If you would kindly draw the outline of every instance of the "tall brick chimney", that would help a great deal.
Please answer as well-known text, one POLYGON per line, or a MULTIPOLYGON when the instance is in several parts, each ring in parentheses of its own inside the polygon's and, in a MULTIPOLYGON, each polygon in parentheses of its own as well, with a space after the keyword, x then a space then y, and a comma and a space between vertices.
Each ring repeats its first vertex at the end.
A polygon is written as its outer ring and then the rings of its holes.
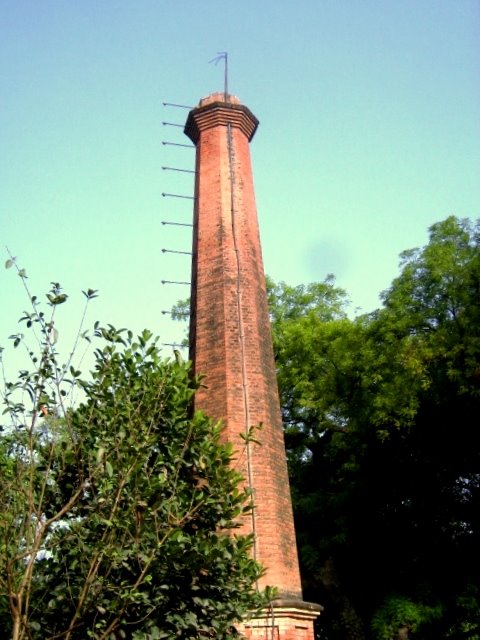
POLYGON ((278 598, 264 615, 244 623, 242 631, 247 638, 263 638, 283 640, 313 640, 313 622, 322 607, 303 602, 275 369, 249 148, 259 120, 236 97, 217 92, 203 99, 188 115, 184 133, 196 144, 196 174, 191 298, 190 355, 195 373, 205 374, 205 387, 196 392, 196 407, 225 423, 225 438, 235 446, 236 454, 235 463, 253 492, 254 510, 242 523, 243 531, 254 533, 254 556, 267 570, 259 586, 271 585, 278 589, 278 598), (258 425, 260 430, 253 429, 255 442, 249 438, 250 429, 258 425))

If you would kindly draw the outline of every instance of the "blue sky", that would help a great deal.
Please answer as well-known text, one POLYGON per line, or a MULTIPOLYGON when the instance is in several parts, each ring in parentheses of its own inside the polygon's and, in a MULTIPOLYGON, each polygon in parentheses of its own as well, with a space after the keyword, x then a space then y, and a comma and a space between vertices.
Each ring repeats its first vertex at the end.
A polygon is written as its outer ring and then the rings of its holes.
MULTIPOLYGON (((181 0, 92 1, 2 0, 0 7, 0 63, 2 83, 0 111, 0 245, 7 245, 27 270, 31 289, 42 294, 52 280, 62 282, 72 302, 63 312, 64 346, 79 315, 82 288, 100 289, 89 318, 139 331, 147 326, 166 342, 176 341, 180 330, 160 313, 189 292, 184 285, 161 285, 161 280, 188 280, 190 265, 187 256, 162 253, 161 248, 190 250, 190 230, 160 224, 162 220, 191 222, 191 202, 161 197, 162 192, 192 193, 192 176, 161 170, 162 166, 193 168, 193 150, 162 145, 165 140, 183 142, 181 128, 162 126, 162 121, 184 123, 187 111, 162 107, 164 101, 194 106, 202 96, 223 88, 222 68, 208 63, 218 51, 229 51, 229 88, 261 121, 251 146, 265 267, 272 278, 293 284, 322 280, 331 272, 352 298, 352 307, 368 312, 379 306, 378 295, 398 273, 398 253, 427 242, 427 227, 451 214, 474 219, 480 217, 480 3, 476 0, 181 0)), ((25 300, 13 271, 0 270, 1 296, 0 345, 14 330, 25 300)))

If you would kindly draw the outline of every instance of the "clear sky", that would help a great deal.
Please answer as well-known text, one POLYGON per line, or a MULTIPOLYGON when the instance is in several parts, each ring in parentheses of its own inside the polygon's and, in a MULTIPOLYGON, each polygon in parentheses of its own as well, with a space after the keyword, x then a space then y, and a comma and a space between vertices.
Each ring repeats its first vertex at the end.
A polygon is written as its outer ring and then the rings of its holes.
MULTIPOLYGON (((166 342, 176 341, 178 331, 161 312, 189 293, 185 285, 161 285, 161 280, 189 280, 189 256, 162 253, 162 248, 190 251, 190 229, 161 225, 162 220, 191 222, 191 201, 162 198, 162 192, 192 194, 192 176, 163 170, 162 166, 193 168, 193 150, 162 145, 162 141, 188 142, 180 128, 162 126, 163 121, 184 123, 187 110, 162 107, 164 101, 194 106, 202 96, 223 88, 223 69, 208 62, 220 51, 229 51, 229 88, 261 121, 251 146, 265 267, 272 278, 293 284, 322 280, 331 272, 352 298, 352 306, 368 312, 379 306, 378 295, 397 275, 399 252, 426 243, 428 226, 452 214, 473 219, 480 217, 480 1, 476 0, 169 0, 0 0, 0 246, 7 245, 27 270, 33 291, 43 293, 52 280, 61 281, 74 303, 64 312, 66 327, 77 318, 82 289, 90 287, 101 291, 89 318, 139 330, 147 326, 166 342)), ((25 302, 14 272, 1 269, 0 345, 13 330, 25 302)))

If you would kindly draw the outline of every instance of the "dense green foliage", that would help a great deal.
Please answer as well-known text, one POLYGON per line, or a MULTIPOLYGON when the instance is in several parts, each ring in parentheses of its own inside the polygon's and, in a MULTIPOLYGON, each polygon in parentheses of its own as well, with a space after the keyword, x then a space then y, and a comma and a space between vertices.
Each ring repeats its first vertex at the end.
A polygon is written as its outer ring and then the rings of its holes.
POLYGON ((305 288, 270 284, 272 321, 291 475, 297 530, 307 598, 326 605, 319 636, 328 640, 366 638, 387 640, 397 638, 436 639, 480 638, 480 464, 478 421, 480 406, 480 241, 479 226, 452 217, 431 227, 427 246, 401 254, 401 273, 383 295, 383 308, 372 314, 349 321, 345 314, 345 294, 330 280, 305 288))
MULTIPOLYGON (((32 295, 33 311, 22 318, 25 324, 39 334, 39 353, 29 349, 33 370, 21 372, 17 382, 4 385, 5 420, 0 439, 0 637, 16 640, 146 638, 233 638, 232 624, 265 602, 265 595, 254 591, 260 568, 250 557, 251 539, 235 534, 233 527, 240 514, 251 508, 249 496, 242 490, 239 476, 230 465, 231 447, 219 442, 220 428, 199 412, 192 414, 191 401, 198 382, 191 379, 188 364, 163 360, 148 330, 136 338, 129 331, 97 327, 91 339, 98 342, 93 373, 86 381, 71 363, 67 368, 59 365, 55 349, 54 316, 56 308, 67 299, 56 283, 48 297, 51 314, 48 321, 32 295), (73 389, 83 396, 73 408, 66 406, 73 389)), ((12 337, 17 348, 26 341, 20 333, 12 337)), ((91 299, 95 292, 89 290, 85 295, 91 299)))

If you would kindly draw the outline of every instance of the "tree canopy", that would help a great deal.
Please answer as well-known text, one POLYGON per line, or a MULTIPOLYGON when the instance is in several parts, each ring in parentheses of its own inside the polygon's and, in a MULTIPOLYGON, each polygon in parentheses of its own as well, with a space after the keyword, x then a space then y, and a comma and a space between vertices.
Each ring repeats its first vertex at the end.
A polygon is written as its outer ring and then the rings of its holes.
POLYGON ((480 406, 480 254, 478 225, 451 217, 431 227, 428 245, 402 253, 400 274, 382 295, 383 307, 376 312, 351 320, 346 317, 346 296, 330 279, 305 288, 270 283, 272 321, 301 559, 307 596, 327 606, 320 622, 322 639, 389 638, 480 638, 480 569, 477 551, 480 541, 480 450, 477 424, 480 406))
MULTIPOLYGON (((265 603, 268 595, 256 592, 256 581, 262 570, 250 557, 251 538, 234 534, 238 518, 253 506, 238 474, 230 464, 232 448, 220 442, 221 427, 199 412, 193 413, 191 401, 199 382, 191 377, 188 364, 162 359, 156 340, 146 330, 137 338, 129 331, 96 325, 93 337, 82 331, 83 338, 96 342, 94 371, 85 379, 69 358, 68 366, 61 365, 55 348, 56 308, 67 299, 56 282, 48 296, 50 315, 43 314, 36 297, 29 294, 33 309, 21 320, 39 336, 38 350, 27 348, 33 368, 21 371, 16 382, 6 382, 3 390, 4 422, 0 438, 0 629, 13 640, 183 638, 215 637, 228 639, 236 635, 233 624, 265 603), (72 390, 81 391, 81 401, 72 407, 67 402, 72 390)), ((21 333, 11 337, 18 348, 27 340, 21 333)), ((85 294, 89 300, 96 294, 90 290, 85 294)), ((27 275, 18 270, 24 284, 27 275)))

